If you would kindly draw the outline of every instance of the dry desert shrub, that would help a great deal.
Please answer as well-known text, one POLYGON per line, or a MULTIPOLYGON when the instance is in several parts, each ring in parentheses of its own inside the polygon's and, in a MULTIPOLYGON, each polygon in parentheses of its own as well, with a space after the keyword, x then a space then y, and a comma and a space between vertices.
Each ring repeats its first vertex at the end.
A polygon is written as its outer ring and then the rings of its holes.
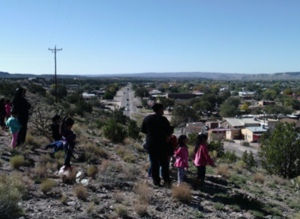
POLYGON ((183 183, 178 186, 172 186, 172 195, 175 200, 178 201, 185 203, 190 203, 192 199, 192 193, 190 188, 187 184, 183 183))
POLYGON ((99 171, 98 168, 98 167, 93 165, 91 166, 89 166, 87 170, 87 174, 88 176, 93 178, 94 180, 96 175, 99 171))
POLYGON ((79 124, 74 124, 72 128, 72 129, 75 133, 77 136, 78 137, 80 138, 82 133, 83 133, 83 131, 81 127, 80 128, 79 124))
POLYGON ((88 191, 82 184, 78 184, 78 186, 77 184, 74 190, 75 194, 77 197, 78 198, 82 200, 86 200, 88 196, 88 191))
POLYGON ((15 173, 9 176, 5 175, 0 175, 0 183, 5 184, 9 184, 9 186, 17 189, 21 196, 21 197, 25 197, 27 193, 27 191, 31 185, 32 185, 30 181, 24 178, 23 177, 20 173, 15 173))
POLYGON ((134 208, 135 212, 141 217, 143 217, 147 215, 148 215, 148 204, 144 203, 140 204, 142 203, 135 203, 134 208))
POLYGON ((27 134, 26 136, 25 143, 29 145, 32 145, 36 143, 35 139, 31 134, 27 134))
POLYGON ((133 146, 134 149, 138 152, 144 152, 144 150, 142 146, 140 146, 142 145, 138 143, 134 143, 133 146))
POLYGON ((234 172, 241 174, 246 167, 246 162, 245 164, 242 160, 238 160, 240 161, 236 162, 235 166, 234 164, 232 168, 236 171, 234 172))
POLYGON ((116 209, 116 211, 117 215, 121 218, 126 218, 128 214, 128 211, 125 206, 119 205, 116 209))
POLYGON ((63 158, 64 160, 65 156, 65 151, 61 150, 59 151, 57 151, 54 155, 55 159, 59 160, 59 159, 63 158))
POLYGON ((41 191, 44 193, 46 193, 52 190, 52 189, 56 183, 54 180, 50 179, 47 179, 43 181, 41 185, 41 191))
POLYGON ((40 164, 35 168, 35 173, 36 177, 41 178, 45 178, 47 171, 46 167, 40 164))
POLYGON ((265 176, 261 173, 255 173, 253 176, 253 181, 256 183, 264 183, 265 180, 265 176))
POLYGON ((144 183, 140 183, 138 184, 134 187, 134 191, 137 196, 138 196, 139 202, 139 203, 148 204, 151 202, 152 198, 152 191, 148 184, 144 183))
POLYGON ((35 142, 37 142, 35 143, 42 147, 44 147, 48 145, 50 143, 51 143, 46 137, 42 136, 43 137, 36 138, 35 142))
POLYGON ((62 203, 62 204, 66 204, 67 202, 67 197, 63 195, 62 195, 61 199, 60 199, 62 203))
POLYGON ((0 161, 0 167, 2 167, 4 162, 1 158, 0 161))
POLYGON ((101 171, 105 172, 111 162, 112 161, 107 160, 103 160, 101 166, 101 171))
POLYGON ((24 165, 24 160, 25 162, 24 156, 20 155, 16 155, 18 156, 15 156, 10 159, 10 163, 12 167, 12 168, 17 169, 18 169, 22 166, 24 165))
POLYGON ((125 200, 125 196, 120 192, 115 192, 113 196, 113 197, 117 203, 121 203, 125 200))
POLYGON ((116 148, 116 152, 118 156, 119 156, 126 162, 134 163, 136 160, 135 156, 133 155, 132 151, 127 148, 123 146, 119 146, 116 148))
POLYGON ((46 168, 51 170, 54 171, 58 169, 58 165, 57 161, 53 161, 55 162, 49 162, 46 164, 46 168))
POLYGON ((220 175, 226 178, 229 178, 230 176, 230 174, 228 170, 228 165, 221 165, 219 166, 218 166, 216 170, 216 174, 220 175))
POLYGON ((15 187, 13 186, 8 182, 3 182, 0 180, 0 206, 0 218, 12 218, 21 216, 22 212, 22 208, 18 205, 19 201, 21 201, 22 195, 20 191, 15 187))
POLYGON ((124 144, 128 146, 132 146, 133 145, 135 141, 133 139, 129 138, 125 138, 124 143, 124 144))
POLYGON ((47 164, 48 162, 52 162, 53 160, 50 156, 50 154, 44 155, 46 154, 44 154, 40 156, 40 163, 43 165, 47 164))
POLYGON ((273 176, 272 179, 275 184, 285 186, 291 185, 290 181, 286 179, 281 178, 278 176, 273 176))
POLYGON ((64 175, 62 177, 64 183, 69 183, 71 184, 76 182, 76 176, 77 172, 75 168, 74 168, 70 170, 69 169, 69 173, 66 177, 66 175, 64 175))
POLYGON ((96 203, 92 202, 88 205, 86 212, 87 210, 87 214, 91 214, 95 208, 95 204, 96 203))
POLYGON ((147 172, 150 166, 150 163, 146 163, 143 168, 146 172, 147 172))

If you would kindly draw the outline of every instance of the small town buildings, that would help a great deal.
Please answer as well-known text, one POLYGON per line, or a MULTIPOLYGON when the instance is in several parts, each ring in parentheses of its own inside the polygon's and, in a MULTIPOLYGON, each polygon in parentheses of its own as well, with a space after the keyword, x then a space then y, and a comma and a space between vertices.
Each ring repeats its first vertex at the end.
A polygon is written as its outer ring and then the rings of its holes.
POLYGON ((247 127, 241 130, 242 136, 242 137, 244 140, 249 142, 258 141, 263 133, 267 131, 269 129, 264 125, 263 125, 259 127, 247 127))
POLYGON ((274 105, 275 105, 275 101, 271 101, 261 100, 263 101, 259 101, 258 104, 260 106, 274 105))
POLYGON ((255 94, 255 92, 253 91, 242 91, 238 92, 240 97, 247 99, 252 98, 255 94))
POLYGON ((208 130, 208 139, 209 141, 225 139, 231 140, 236 139, 241 139, 241 129, 239 128, 218 128, 216 129, 212 129, 208 130))
POLYGON ((257 121, 253 118, 227 118, 225 119, 219 123, 219 127, 228 128, 238 128, 251 127, 256 127, 261 125, 260 122, 257 121))
POLYGON ((196 133, 205 132, 206 128, 204 123, 200 122, 194 122, 192 123, 187 123, 186 125, 186 129, 185 129, 187 133, 196 133))
POLYGON ((166 98, 181 99, 188 99, 195 98, 196 96, 195 94, 191 93, 167 93, 166 96, 166 98))

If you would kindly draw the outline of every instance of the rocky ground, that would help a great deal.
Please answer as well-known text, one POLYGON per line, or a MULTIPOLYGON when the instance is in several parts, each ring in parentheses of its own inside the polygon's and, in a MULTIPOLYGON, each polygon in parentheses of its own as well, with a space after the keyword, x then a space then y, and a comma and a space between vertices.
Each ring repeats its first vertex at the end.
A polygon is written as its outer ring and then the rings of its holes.
POLYGON ((0 145, 2 164, 0 168, 0 176, 9 175, 18 178, 26 188, 26 192, 19 204, 24 213, 16 218, 164 218, 288 218, 296 218, 295 214, 300 210, 299 197, 298 191, 287 181, 276 177, 265 176, 261 170, 261 175, 254 180, 253 175, 257 170, 249 170, 240 168, 235 164, 223 165, 219 168, 208 168, 205 188, 193 188, 193 181, 196 171, 195 167, 191 167, 187 172, 187 187, 183 186, 182 191, 178 191, 176 180, 176 169, 170 168, 173 181, 173 188, 157 187, 153 186, 145 171, 147 167, 147 155, 143 152, 138 142, 128 139, 122 144, 113 144, 96 133, 89 134, 84 127, 76 126, 76 131, 79 135, 79 141, 75 154, 78 159, 73 161, 73 165, 76 171, 69 179, 63 179, 57 174, 63 160, 63 154, 57 154, 53 159, 49 154, 51 150, 44 150, 46 139, 33 136, 28 138, 25 145, 16 149, 10 149, 10 136, 8 132, 1 132, 0 145), (26 159, 19 168, 13 168, 11 161, 16 155, 21 155, 26 159), (43 183, 47 178, 54 181, 53 187, 46 191, 42 187, 43 183), (75 176, 78 172, 82 173, 79 179, 75 176), (91 171, 91 166, 96 167, 96 171, 91 171))

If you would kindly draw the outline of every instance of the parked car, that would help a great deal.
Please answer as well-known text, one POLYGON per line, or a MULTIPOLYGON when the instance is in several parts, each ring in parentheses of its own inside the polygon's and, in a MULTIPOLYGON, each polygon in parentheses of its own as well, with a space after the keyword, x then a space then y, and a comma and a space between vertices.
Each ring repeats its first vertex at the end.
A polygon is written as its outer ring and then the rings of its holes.
POLYGON ((140 105, 137 105, 139 106, 135 106, 138 108, 144 108, 140 105))
POLYGON ((129 108, 127 107, 126 106, 125 111, 129 111, 129 108))

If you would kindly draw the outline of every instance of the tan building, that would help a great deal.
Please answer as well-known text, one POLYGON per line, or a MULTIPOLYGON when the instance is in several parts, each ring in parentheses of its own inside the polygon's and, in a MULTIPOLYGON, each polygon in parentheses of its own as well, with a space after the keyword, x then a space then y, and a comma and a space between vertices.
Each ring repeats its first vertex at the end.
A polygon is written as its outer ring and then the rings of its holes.
POLYGON ((260 122, 257 121, 252 118, 227 118, 225 119, 219 123, 219 126, 225 128, 240 128, 256 126, 260 126, 260 122))
POLYGON ((231 128, 227 129, 223 128, 225 129, 210 129, 208 132, 208 139, 209 141, 216 140, 229 139, 227 140, 240 139, 241 137, 241 129, 237 128, 231 128))
POLYGON ((246 141, 250 142, 259 140, 262 134, 267 131, 267 128, 263 127, 247 127, 241 130, 242 136, 242 138, 246 141))

